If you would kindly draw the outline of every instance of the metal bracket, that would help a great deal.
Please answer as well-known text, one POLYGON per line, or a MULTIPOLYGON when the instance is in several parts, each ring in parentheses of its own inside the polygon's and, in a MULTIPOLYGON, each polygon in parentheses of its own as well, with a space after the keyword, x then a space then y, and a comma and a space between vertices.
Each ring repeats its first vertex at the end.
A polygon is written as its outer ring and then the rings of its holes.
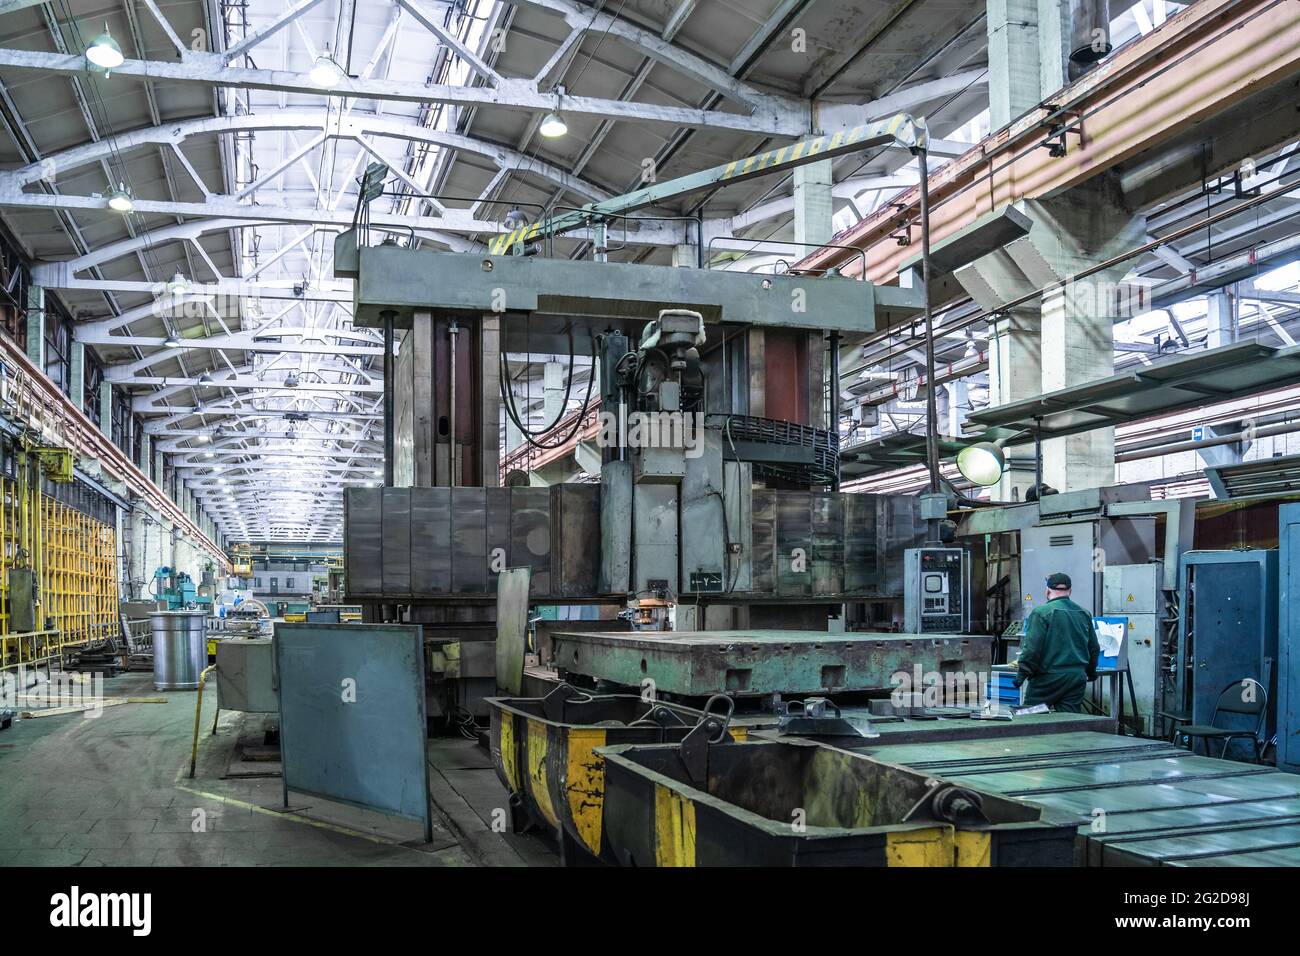
POLYGON ((566 704, 570 702, 592 700, 592 695, 562 682, 542 699, 542 709, 545 719, 554 722, 563 722, 566 714, 566 704))
POLYGON ((690 780, 696 786, 707 787, 709 746, 730 740, 728 729, 735 705, 732 698, 721 694, 710 697, 697 724, 681 741, 679 753, 690 780), (714 702, 719 700, 726 701, 727 709, 725 716, 711 713, 714 702))
MULTIPOLYGON (((1081 146, 1083 138, 1083 131, 1081 126, 1078 122, 1081 118, 1081 114, 1077 111, 1067 111, 1065 115, 1071 118, 1071 123, 1055 123, 1049 126, 1047 138, 1039 147, 1048 149, 1050 157, 1057 158, 1065 156, 1068 150, 1067 136, 1072 134, 1078 137, 1081 146)), ((1043 104, 1053 114, 1058 110, 1054 104, 1043 104)))

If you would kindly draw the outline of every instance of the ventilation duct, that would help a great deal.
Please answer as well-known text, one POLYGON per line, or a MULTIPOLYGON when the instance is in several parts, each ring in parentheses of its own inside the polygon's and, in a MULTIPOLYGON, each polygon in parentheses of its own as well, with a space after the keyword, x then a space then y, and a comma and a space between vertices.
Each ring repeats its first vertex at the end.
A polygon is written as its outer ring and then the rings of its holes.
POLYGON ((1068 0, 1070 35, 1069 73, 1072 80, 1088 71, 1112 51, 1110 24, 1109 0, 1068 0))

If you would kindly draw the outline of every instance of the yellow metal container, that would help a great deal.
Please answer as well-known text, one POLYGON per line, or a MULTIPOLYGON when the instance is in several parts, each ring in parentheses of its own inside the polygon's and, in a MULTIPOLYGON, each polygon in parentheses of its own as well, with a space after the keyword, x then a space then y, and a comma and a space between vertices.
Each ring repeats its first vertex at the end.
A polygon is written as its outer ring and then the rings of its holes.
POLYGON ((1048 817, 1040 807, 1003 796, 975 791, 920 771, 814 742, 750 742, 709 749, 706 769, 694 780, 677 747, 660 745, 615 745, 603 749, 604 840, 607 854, 620 864, 642 866, 907 866, 926 867, 1048 865, 1072 865, 1074 820, 1048 817))
MULTIPOLYGON (((540 698, 488 698, 491 714, 491 751, 497 774, 510 793, 518 830, 530 823, 550 828, 559 838, 563 862, 570 863, 591 855, 612 861, 604 841, 604 760, 596 748, 618 744, 678 743, 703 715, 699 710, 678 705, 646 701, 634 695, 579 695, 567 700, 540 698)), ((746 728, 732 724, 728 730, 733 740, 747 739, 746 728)))

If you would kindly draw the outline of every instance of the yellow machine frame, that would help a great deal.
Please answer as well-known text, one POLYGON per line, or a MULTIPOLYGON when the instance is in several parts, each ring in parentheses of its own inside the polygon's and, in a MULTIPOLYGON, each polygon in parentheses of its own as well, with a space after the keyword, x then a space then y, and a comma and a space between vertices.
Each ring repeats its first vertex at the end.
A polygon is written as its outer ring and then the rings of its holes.
MULTIPOLYGON (((46 494, 29 477, 26 449, 19 452, 18 478, 0 478, 0 667, 34 663, 52 657, 62 658, 65 648, 118 635, 120 628, 116 565, 116 528, 87 515, 46 494), (34 569, 40 590, 39 620, 52 623, 52 629, 19 634, 12 631, 8 573, 14 566, 34 569)), ((32 457, 39 461, 52 481, 60 481, 65 470, 58 449, 33 449, 32 457)))

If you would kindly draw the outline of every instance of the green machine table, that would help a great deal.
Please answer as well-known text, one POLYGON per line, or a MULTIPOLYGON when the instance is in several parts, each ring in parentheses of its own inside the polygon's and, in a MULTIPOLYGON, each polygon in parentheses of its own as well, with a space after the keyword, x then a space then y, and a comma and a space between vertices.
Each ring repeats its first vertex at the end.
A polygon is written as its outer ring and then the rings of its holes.
POLYGON ((561 677, 575 674, 623 686, 638 687, 649 678, 658 692, 698 698, 726 692, 733 695, 806 694, 893 690, 895 674, 920 672, 953 673, 981 673, 989 670, 992 647, 991 638, 955 635, 919 635, 863 632, 833 633, 802 631, 736 630, 726 631, 628 632, 561 632, 553 635, 554 660, 561 677))
POLYGON ((881 737, 852 744, 852 750, 934 773, 981 790, 1003 794, 1078 816, 1079 825, 1076 854, 1079 865, 1300 866, 1300 775, 1282 773, 1273 768, 1194 755, 1166 742, 1084 731, 929 742, 890 743, 891 735, 880 725, 881 737))

